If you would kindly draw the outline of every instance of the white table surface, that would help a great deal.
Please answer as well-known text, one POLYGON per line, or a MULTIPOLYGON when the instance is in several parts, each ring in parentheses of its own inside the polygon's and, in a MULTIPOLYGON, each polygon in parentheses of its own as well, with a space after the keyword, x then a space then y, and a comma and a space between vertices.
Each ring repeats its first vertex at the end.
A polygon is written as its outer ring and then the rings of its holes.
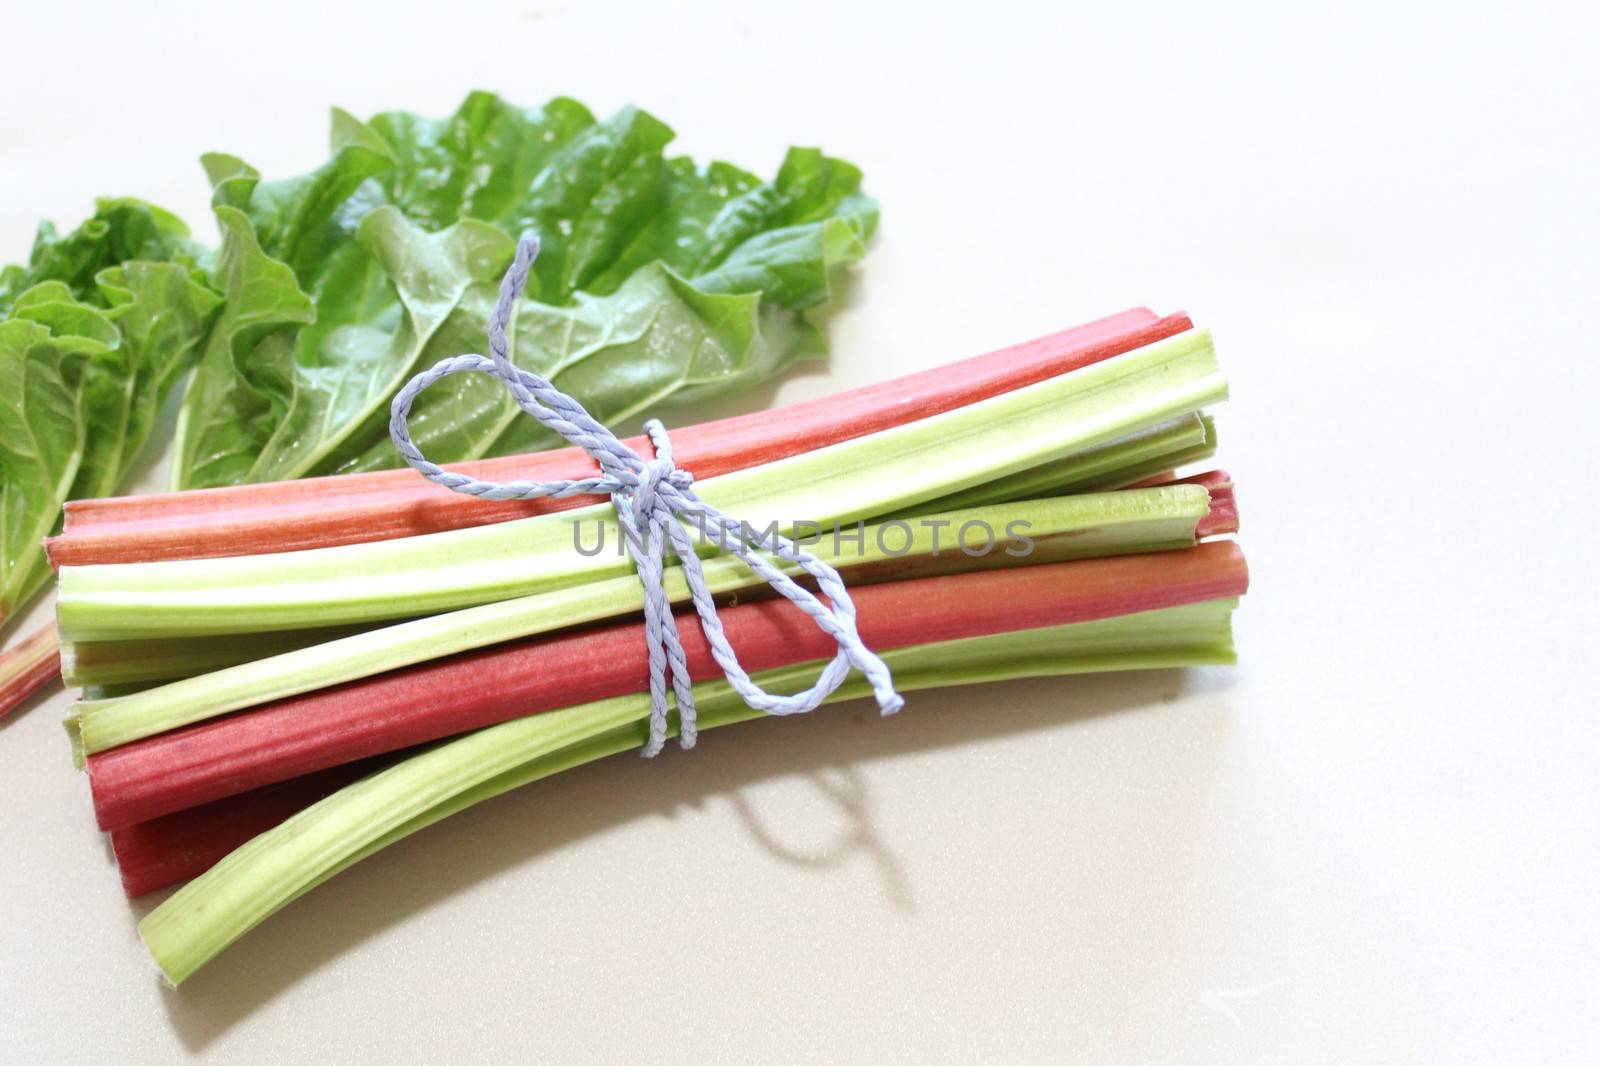
POLYGON ((1235 396, 1221 412, 1222 461, 1238 478, 1254 587, 1238 620, 1239 668, 1026 683, 918 696, 898 719, 879 722, 863 705, 715 734, 690 755, 614 760, 483 806, 365 863, 275 918, 175 993, 162 988, 141 947, 59 727, 61 694, 0 725, 0 1058, 15 1062, 320 1061, 633 1061, 1594 1062, 1600 848, 1593 657, 1596 623, 1594 307, 1600 289, 1594 24, 1563 5, 1128 5, 635 3, 278 3, 266 5, 13 5, 0 25, 0 258, 21 258, 39 217, 74 225, 98 193, 144 195, 209 228, 199 152, 228 148, 278 176, 321 161, 326 108, 449 110, 475 85, 530 103, 565 92, 602 111, 636 101, 675 125, 682 149, 772 170, 787 143, 817 143, 862 165, 884 209, 881 233, 833 328, 833 361, 747 403, 806 397, 962 357, 1138 304, 1190 311, 1215 330, 1235 396))

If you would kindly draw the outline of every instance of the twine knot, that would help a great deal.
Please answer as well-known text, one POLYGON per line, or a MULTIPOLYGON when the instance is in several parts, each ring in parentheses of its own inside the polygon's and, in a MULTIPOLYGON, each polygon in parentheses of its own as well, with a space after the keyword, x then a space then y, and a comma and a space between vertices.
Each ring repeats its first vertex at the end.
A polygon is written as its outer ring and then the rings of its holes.
POLYGON ((446 359, 410 379, 391 404, 390 435, 402 458, 425 477, 454 491, 489 499, 563 498, 583 494, 609 494, 623 540, 643 586, 652 711, 645 757, 654 757, 664 746, 668 730, 668 685, 678 706, 680 746, 692 748, 697 737, 695 704, 684 650, 664 583, 667 548, 679 559, 695 610, 713 656, 734 689, 754 709, 776 716, 808 712, 821 704, 855 668, 866 676, 882 713, 891 715, 903 705, 886 664, 865 646, 857 630, 855 608, 837 571, 770 528, 760 533, 706 504, 692 491, 693 475, 674 466, 669 438, 659 420, 645 423, 656 455, 648 461, 631 450, 573 399, 546 379, 511 363, 507 332, 517 296, 522 291, 539 248, 537 238, 524 237, 506 274, 487 329, 490 355, 462 355, 446 359), (525 412, 596 459, 601 475, 572 480, 489 482, 444 469, 425 458, 411 439, 408 418, 417 395, 446 375, 470 372, 488 373, 500 380, 525 412), (788 697, 765 692, 742 667, 725 634, 693 543, 683 523, 688 519, 716 533, 716 543, 799 608, 839 645, 811 688, 788 697), (762 556, 762 551, 795 565, 815 580, 827 603, 762 556))

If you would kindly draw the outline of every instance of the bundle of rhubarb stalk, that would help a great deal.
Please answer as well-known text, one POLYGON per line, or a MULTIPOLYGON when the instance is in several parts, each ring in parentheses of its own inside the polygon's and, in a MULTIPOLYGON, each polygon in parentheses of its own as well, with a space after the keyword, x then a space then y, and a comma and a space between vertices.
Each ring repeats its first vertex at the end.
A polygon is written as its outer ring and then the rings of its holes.
MULTIPOLYGON (((357 861, 431 823, 504 791, 643 744, 650 712, 642 591, 604 498, 493 502, 451 493, 406 470, 73 503, 48 553, 59 572, 58 623, 64 679, 85 689, 68 726, 130 897, 188 881, 141 922, 141 934, 168 980, 180 982, 272 913, 357 861)), ((1213 424, 1201 411, 1226 396, 1209 335, 1186 318, 1137 310, 962 362, 817 401, 672 431, 675 459, 707 503, 760 529, 776 525, 840 571, 852 590, 863 640, 889 664, 901 692, 1016 677, 1232 662, 1230 615, 1248 580, 1238 547, 1231 480, 1219 471, 1179 476, 1215 451, 1213 424)), ((835 651, 833 641, 736 561, 706 545, 704 571, 739 659, 771 691, 799 691, 835 651)), ((692 614, 681 626, 702 731, 756 718, 722 678, 692 614)), ((585 453, 569 449, 460 464, 486 480, 581 478, 597 470, 585 453)), ((678 566, 668 565, 667 590, 677 604, 689 600, 678 566)), ((834 698, 863 694, 854 678, 834 698)))

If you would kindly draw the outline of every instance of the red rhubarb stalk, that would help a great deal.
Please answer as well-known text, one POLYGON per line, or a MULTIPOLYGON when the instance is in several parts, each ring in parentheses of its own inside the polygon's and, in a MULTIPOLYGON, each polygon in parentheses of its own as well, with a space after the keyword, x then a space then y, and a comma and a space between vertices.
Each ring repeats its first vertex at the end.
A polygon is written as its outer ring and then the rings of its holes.
POLYGON ((60 674, 59 644, 56 626, 53 622, 45 625, 25 639, 0 654, 0 719, 4 717, 60 674))
MULTIPOLYGON (((177 493, 68 502, 64 532, 46 543, 53 566, 260 554, 396 538, 515 519, 596 502, 592 496, 562 500, 488 501, 440 490, 408 469, 177 493)), ((1135 309, 1072 329, 942 367, 824 398, 672 430, 676 461, 702 479, 769 462, 942 413, 1131 351, 1193 327, 1184 313, 1160 317, 1146 309, 1135 309)), ((568 449, 465 463, 451 467, 489 480, 581 478, 596 473, 595 463, 579 449, 568 449)), ((626 443, 649 455, 649 441, 637 437, 626 443)))
MULTIPOLYGON (((627 623, 514 642, 439 660, 264 705, 258 709, 201 723, 90 756, 87 767, 100 828, 113 830, 301 775, 533 713, 647 689, 648 669, 642 623, 627 623)), ((864 587, 854 592, 863 640, 877 650, 1104 618, 1243 594, 1247 580, 1243 557, 1232 542, 1213 542, 1193 549, 908 580, 864 587)), ((784 601, 774 600, 728 608, 720 616, 745 668, 754 672, 827 657, 835 648, 830 639, 784 601)), ((691 676, 696 680, 718 675, 718 669, 698 625, 686 619, 681 628, 691 676)))
POLYGON ((1128 487, 1150 487, 1174 484, 1192 484, 1206 487, 1210 494, 1210 511, 1196 525, 1196 539, 1235 533, 1239 532, 1239 514, 1233 479, 1226 471, 1214 470, 1179 479, 1171 472, 1151 477, 1128 487))
POLYGON ((116 830, 109 835, 126 896, 133 898, 198 876, 240 846, 308 806, 342 788, 388 760, 366 760, 335 767, 116 830))

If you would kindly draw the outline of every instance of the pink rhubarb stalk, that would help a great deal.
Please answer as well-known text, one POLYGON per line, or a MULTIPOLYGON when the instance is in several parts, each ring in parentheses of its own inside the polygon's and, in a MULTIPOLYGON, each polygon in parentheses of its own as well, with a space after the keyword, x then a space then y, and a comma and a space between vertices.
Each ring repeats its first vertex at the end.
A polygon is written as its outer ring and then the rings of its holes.
POLYGON ((109 834, 126 896, 133 898, 198 876, 240 846, 387 761, 374 760, 346 764, 119 829, 109 834))
POLYGON ((60 674, 59 642, 55 624, 50 622, 0 655, 0 719, 4 717, 60 674))

